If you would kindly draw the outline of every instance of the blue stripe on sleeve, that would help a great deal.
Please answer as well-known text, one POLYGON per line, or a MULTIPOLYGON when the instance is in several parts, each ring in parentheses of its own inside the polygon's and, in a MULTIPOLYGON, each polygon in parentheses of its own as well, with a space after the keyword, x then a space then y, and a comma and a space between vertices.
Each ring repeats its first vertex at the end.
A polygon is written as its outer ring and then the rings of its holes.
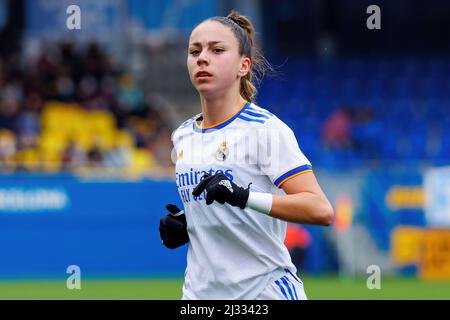
POLYGON ((249 110, 244 110, 242 113, 250 115, 258 118, 262 118, 269 119, 269 116, 259 113, 253 112, 249 110))
POLYGON ((297 295, 295 286, 290 279, 286 277, 287 280, 292 286, 293 291, 295 296, 295 300, 298 300, 298 295, 297 295))
POLYGON ((254 122, 263 123, 266 122, 262 120, 252 119, 248 118, 242 115, 239 115, 238 118, 240 118, 244 120, 250 122, 254 122))
POLYGON ((280 182, 293 175, 306 170, 311 170, 313 166, 309 165, 304 165, 293 169, 280 176, 279 178, 275 180, 274 184, 277 186, 278 186, 280 182))
POLYGON ((222 123, 211 127, 205 128, 198 128, 195 122, 195 121, 196 120, 192 121, 193 129, 195 132, 204 133, 213 132, 226 126, 232 122, 238 117, 242 117, 240 115, 242 112, 244 110, 250 106, 250 104, 251 103, 247 102, 246 103, 239 112, 236 113, 236 114, 226 121, 222 123))
POLYGON ((254 111, 262 113, 268 115, 269 117, 273 116, 273 113, 269 112, 268 110, 262 109, 257 109, 251 106, 248 109, 252 111, 254 111))
POLYGON ((288 299, 287 295, 283 287, 277 279, 275 282, 277 284, 286 300, 288 299))
POLYGON ((302 284, 302 283, 297 276, 292 273, 289 269, 285 268, 285 271, 289 273, 295 280, 301 284, 302 284))
POLYGON ((181 128, 187 127, 189 125, 193 122, 193 118, 192 118, 188 120, 183 123, 182 124, 180 127, 181 128))
POLYGON ((283 276, 281 279, 284 284, 287 288, 290 296, 292 301, 293 299, 294 301, 294 295, 293 297, 292 291, 289 284, 288 284, 286 276, 283 276))

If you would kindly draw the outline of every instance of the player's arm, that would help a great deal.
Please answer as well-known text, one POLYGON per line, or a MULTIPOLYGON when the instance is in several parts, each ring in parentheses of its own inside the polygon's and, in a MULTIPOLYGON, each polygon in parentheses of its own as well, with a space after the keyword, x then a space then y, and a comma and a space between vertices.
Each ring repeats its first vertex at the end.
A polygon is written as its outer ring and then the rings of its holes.
POLYGON ((307 172, 289 179, 282 184, 282 188, 287 194, 282 196, 269 193, 251 192, 249 186, 245 188, 237 185, 222 173, 211 175, 205 174, 202 179, 193 192, 193 196, 199 196, 202 192, 206 190, 206 204, 209 205, 216 201, 221 204, 227 203, 244 209, 248 207, 252 209, 279 219, 292 222, 299 223, 321 225, 331 225, 334 215, 333 209, 320 187, 313 173, 307 172))
POLYGON ((285 191, 286 195, 272 195, 272 204, 269 215, 279 219, 296 223, 319 225, 329 226, 333 221, 334 215, 334 211, 330 203, 319 185, 313 172, 307 172, 296 176, 284 182, 280 187, 285 191))

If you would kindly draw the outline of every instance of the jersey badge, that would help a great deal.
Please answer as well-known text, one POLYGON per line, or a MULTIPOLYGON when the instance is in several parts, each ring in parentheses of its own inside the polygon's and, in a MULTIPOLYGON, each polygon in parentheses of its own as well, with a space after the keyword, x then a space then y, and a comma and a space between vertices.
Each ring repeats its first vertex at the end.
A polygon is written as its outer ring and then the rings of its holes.
POLYGON ((215 156, 218 161, 225 161, 228 156, 229 152, 228 146, 227 145, 227 141, 223 141, 220 145, 217 151, 215 156))

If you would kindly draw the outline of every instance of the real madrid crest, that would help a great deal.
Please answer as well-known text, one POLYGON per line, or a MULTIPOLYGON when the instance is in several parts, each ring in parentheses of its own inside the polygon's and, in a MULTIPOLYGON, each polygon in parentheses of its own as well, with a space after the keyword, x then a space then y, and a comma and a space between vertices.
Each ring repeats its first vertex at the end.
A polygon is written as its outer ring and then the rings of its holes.
POLYGON ((215 156, 218 161, 225 161, 228 156, 229 150, 227 145, 227 141, 223 141, 220 145, 217 151, 216 152, 216 156, 215 156))

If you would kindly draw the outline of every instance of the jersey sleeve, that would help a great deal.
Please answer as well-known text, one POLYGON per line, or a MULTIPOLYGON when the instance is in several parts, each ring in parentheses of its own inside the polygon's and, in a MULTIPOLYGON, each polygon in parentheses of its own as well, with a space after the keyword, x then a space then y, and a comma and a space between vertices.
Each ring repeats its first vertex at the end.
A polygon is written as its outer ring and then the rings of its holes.
POLYGON ((275 116, 274 119, 268 122, 264 129, 260 131, 258 147, 258 164, 262 174, 267 175, 275 186, 280 188, 284 182, 294 177, 307 172, 312 172, 312 167, 310 162, 300 149, 298 142, 293 131, 283 122, 275 116))
POLYGON ((182 140, 184 135, 194 120, 195 116, 194 116, 185 121, 177 128, 172 132, 171 139, 173 147, 172 152, 172 157, 175 161, 175 163, 180 155, 179 153, 180 151, 178 146, 182 140))

